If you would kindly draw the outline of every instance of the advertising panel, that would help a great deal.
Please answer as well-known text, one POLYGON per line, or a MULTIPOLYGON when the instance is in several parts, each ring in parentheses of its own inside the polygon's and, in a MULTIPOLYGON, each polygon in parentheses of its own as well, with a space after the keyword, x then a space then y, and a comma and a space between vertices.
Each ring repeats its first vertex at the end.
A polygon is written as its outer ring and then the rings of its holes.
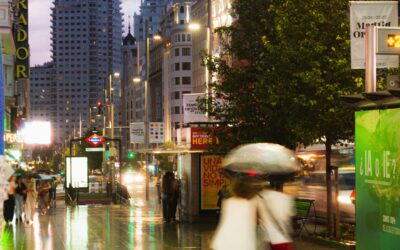
POLYGON ((197 101, 198 98, 204 98, 205 94, 204 93, 200 93, 198 94, 184 94, 183 97, 184 117, 184 123, 205 122, 207 122, 207 118, 205 114, 199 109, 197 101))
POLYGON ((164 123, 160 122, 150 122, 149 125, 149 143, 163 143, 164 141, 164 123))
MULTIPOLYGON (((398 26, 398 5, 397 1, 351 1, 350 12, 350 24, 351 46, 351 67, 354 69, 365 69, 365 28, 371 25, 385 27, 394 27, 398 26)), ((399 62, 398 60, 398 56, 388 55, 377 55, 376 66, 378 68, 389 68, 398 67, 399 62)))
POLYGON ((218 193, 225 185, 229 185, 230 181, 224 177, 220 173, 223 156, 201 156, 201 210, 210 210, 219 209, 218 205, 218 193))
POLYGON ((215 144, 219 144, 219 138, 213 136, 206 131, 196 128, 191 128, 191 149, 206 149, 211 145, 215 144))
POLYGON ((73 188, 87 188, 89 187, 88 182, 88 158, 86 157, 71 157, 67 157, 65 158, 66 174, 66 187, 69 187, 71 183, 73 188), (72 166, 71 168, 71 164, 72 162, 72 166))
POLYGON ((397 249, 400 244, 400 174, 399 170, 400 158, 400 130, 397 128, 400 123, 400 109, 389 109, 385 110, 378 110, 362 111, 356 112, 356 131, 355 135, 356 149, 356 223, 357 249, 367 250, 384 249, 397 249))
POLYGON ((132 122, 134 123, 130 123, 130 129, 129 127, 130 133, 130 143, 144 143, 144 122, 132 122))
POLYGON ((23 142, 27 144, 46 144, 46 145, 51 143, 51 123, 46 121, 34 121, 28 122, 28 121, 24 123, 24 127, 22 130, 22 134, 23 142))

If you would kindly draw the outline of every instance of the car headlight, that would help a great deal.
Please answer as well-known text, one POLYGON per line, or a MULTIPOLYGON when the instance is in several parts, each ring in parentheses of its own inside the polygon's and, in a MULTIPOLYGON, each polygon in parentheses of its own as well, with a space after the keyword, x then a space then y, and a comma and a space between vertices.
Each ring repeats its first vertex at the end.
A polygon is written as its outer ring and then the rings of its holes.
POLYGON ((340 196, 339 194, 338 199, 338 201, 339 203, 352 204, 352 200, 351 200, 350 196, 340 196))
POLYGON ((123 178, 125 184, 130 183, 134 182, 134 177, 131 175, 124 175, 124 180, 123 178))

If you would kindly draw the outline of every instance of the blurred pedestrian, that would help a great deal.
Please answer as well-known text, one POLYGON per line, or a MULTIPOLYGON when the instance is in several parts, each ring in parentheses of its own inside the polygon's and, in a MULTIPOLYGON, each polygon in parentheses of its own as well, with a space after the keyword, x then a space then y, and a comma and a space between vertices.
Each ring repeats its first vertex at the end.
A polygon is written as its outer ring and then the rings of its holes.
POLYGON ((22 176, 18 176, 20 177, 17 177, 17 182, 15 198, 15 211, 16 221, 17 223, 22 222, 22 215, 24 210, 24 206, 26 199, 27 192, 27 188, 23 181, 23 180, 22 176))
POLYGON ((51 186, 47 181, 41 180, 40 182, 38 194, 38 204, 39 210, 44 216, 47 212, 47 209, 49 205, 49 191, 51 187, 51 186))
POLYGON ((259 214, 265 234, 265 241, 271 250, 288 250, 293 249, 291 234, 292 232, 292 217, 295 215, 294 202, 292 197, 281 192, 283 186, 283 182, 277 181, 271 181, 271 186, 260 192, 259 197, 260 197, 259 214))
POLYGON ((51 188, 49 190, 49 201, 50 207, 55 207, 56 203, 56 190, 59 183, 58 182, 56 178, 54 177, 53 177, 50 184, 51 188))
POLYGON ((110 197, 112 193, 112 189, 111 180, 110 176, 106 176, 106 187, 107 197, 110 197))
POLYGON ((237 177, 232 179, 232 196, 222 201, 221 218, 211 244, 211 248, 217 250, 255 250, 257 245, 256 230, 257 232, 257 209, 259 201, 257 195, 264 187, 264 181, 248 177, 237 177))
POLYGON ((28 175, 26 184, 27 188, 27 196, 25 204, 25 220, 27 224, 29 224, 33 222, 36 205, 37 194, 36 187, 36 183, 34 179, 33 179, 31 175, 28 175))
POLYGON ((12 222, 14 216, 15 198, 16 187, 17 185, 15 176, 11 176, 8 180, 8 182, 6 185, 7 195, 7 200, 4 201, 3 208, 3 213, 6 224, 6 225, 10 225, 12 222))
POLYGON ((161 189, 162 205, 162 209, 164 222, 170 222, 170 221, 175 219, 176 207, 176 202, 175 202, 178 189, 177 191, 178 186, 173 173, 171 172, 166 172, 162 179, 161 189))

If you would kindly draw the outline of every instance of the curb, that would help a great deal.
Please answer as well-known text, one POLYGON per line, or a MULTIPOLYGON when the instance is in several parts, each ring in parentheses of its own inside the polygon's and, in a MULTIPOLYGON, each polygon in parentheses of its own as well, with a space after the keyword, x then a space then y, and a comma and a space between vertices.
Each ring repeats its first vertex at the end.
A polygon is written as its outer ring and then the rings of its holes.
POLYGON ((301 238, 302 240, 310 242, 315 243, 329 247, 332 247, 339 250, 355 250, 356 248, 356 244, 349 243, 345 243, 332 240, 320 238, 321 237, 307 236, 302 236, 301 238))

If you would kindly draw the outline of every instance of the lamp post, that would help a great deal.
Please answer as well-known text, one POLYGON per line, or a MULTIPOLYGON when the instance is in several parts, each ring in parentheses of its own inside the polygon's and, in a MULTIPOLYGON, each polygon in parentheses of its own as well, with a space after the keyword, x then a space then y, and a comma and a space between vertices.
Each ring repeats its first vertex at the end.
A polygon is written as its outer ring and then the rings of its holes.
POLYGON ((150 69, 149 65, 150 61, 149 56, 149 39, 148 28, 149 30, 148 24, 148 20, 146 20, 145 23, 145 37, 146 41, 145 48, 145 66, 146 64, 145 73, 145 104, 144 125, 144 133, 145 131, 144 140, 145 159, 146 179, 145 183, 146 195, 146 201, 150 200, 149 199, 149 168, 148 166, 149 162, 149 158, 148 160, 149 155, 147 151, 149 148, 149 106, 148 108, 149 102, 148 90, 149 80, 149 69, 150 69))

